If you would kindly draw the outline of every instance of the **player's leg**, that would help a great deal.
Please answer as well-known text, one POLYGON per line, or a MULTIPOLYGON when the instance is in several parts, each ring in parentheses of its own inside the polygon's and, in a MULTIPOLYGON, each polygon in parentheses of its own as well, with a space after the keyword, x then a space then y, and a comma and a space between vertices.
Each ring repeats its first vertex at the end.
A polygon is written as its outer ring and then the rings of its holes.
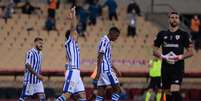
MULTIPOLYGON (((77 96, 79 100, 77 101, 87 101, 86 96, 84 85, 81 79, 81 77, 77 77, 77 84, 75 88, 75 92, 74 95, 77 94, 75 95, 79 95, 77 96)), ((80 74, 79 73, 79 75, 80 75, 80 74)))
POLYGON ((171 94, 172 92, 172 97, 174 100, 175 101, 182 101, 182 97, 180 93, 180 90, 181 86, 180 86, 182 81, 184 70, 182 64, 180 65, 181 64, 176 64, 176 68, 178 69, 174 69, 173 77, 172 82, 170 88, 171 94))
POLYGON ((149 101, 151 96, 153 92, 154 84, 153 78, 151 76, 150 80, 147 92, 146 91, 145 101, 149 101))
POLYGON ((68 70, 67 69, 66 74, 63 90, 63 94, 59 96, 56 100, 57 101, 65 101, 69 100, 74 90, 74 84, 76 84, 72 81, 74 76, 73 75, 73 71, 72 70, 68 70))
POLYGON ((158 89, 157 92, 156 97, 156 101, 161 101, 162 91, 162 89, 158 89))
POLYGON ((119 81, 115 73, 111 72, 108 72, 107 75, 110 82, 110 86, 111 85, 113 90, 112 97, 112 101, 118 101, 120 97, 119 93, 121 92, 120 85, 119 86, 119 81))
POLYGON ((67 93, 64 93, 57 98, 56 101, 66 101, 70 100, 71 93, 65 92, 67 93))
POLYGON ((105 91, 106 86, 98 86, 97 91, 97 95, 95 101, 104 101, 104 97, 105 91))
POLYGON ((162 84, 162 92, 163 100, 166 101, 172 101, 170 89, 171 79, 171 72, 170 68, 172 68, 167 64, 162 64, 161 74, 162 84))
POLYGON ((87 101, 86 97, 86 93, 83 91, 84 92, 80 92, 77 94, 73 95, 76 99, 78 101, 87 101))
POLYGON ((119 101, 120 95, 119 95, 121 91, 120 86, 121 85, 117 84, 112 86, 113 91, 112 96, 112 101, 119 101))
POLYGON ((44 93, 38 93, 37 95, 39 99, 39 101, 46 101, 46 98, 44 93))
POLYGON ((26 89, 26 85, 23 85, 22 91, 19 99, 17 100, 20 101, 25 101, 26 97, 25 93, 26 89))
POLYGON ((33 94, 37 94, 39 101, 46 101, 46 99, 44 91, 44 87, 42 82, 38 82, 40 83, 34 84, 32 85, 34 93, 33 91, 33 94))
POLYGON ((156 87, 156 91, 157 89, 156 96, 156 101, 161 101, 162 91, 161 87, 162 89, 161 85, 162 87, 161 82, 161 77, 156 77, 156 82, 155 80, 156 84, 155 83, 156 87))

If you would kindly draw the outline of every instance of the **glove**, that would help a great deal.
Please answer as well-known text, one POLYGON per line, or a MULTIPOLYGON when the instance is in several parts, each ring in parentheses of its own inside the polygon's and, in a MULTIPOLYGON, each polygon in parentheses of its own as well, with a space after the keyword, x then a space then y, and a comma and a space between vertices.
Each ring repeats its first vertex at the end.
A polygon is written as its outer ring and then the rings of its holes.
POLYGON ((92 82, 93 85, 96 89, 97 87, 98 80, 95 80, 95 78, 92 82))
POLYGON ((176 61, 183 60, 183 55, 176 55, 175 57, 171 58, 172 60, 176 61))
POLYGON ((162 59, 166 60, 169 64, 174 64, 176 62, 175 58, 176 56, 163 55, 161 55, 162 59))

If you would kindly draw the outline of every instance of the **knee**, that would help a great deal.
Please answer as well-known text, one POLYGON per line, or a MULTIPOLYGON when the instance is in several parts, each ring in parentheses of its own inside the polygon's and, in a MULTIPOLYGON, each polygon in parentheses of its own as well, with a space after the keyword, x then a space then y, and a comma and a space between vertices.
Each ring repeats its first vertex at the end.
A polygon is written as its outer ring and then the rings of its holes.
POLYGON ((179 92, 180 90, 180 85, 178 84, 172 84, 170 88, 170 91, 173 92, 179 92))
POLYGON ((44 93, 40 94, 38 94, 38 96, 40 100, 40 101, 44 101, 46 98, 44 93))
POLYGON ((71 94, 69 93, 64 93, 63 95, 66 99, 66 100, 70 99, 71 94))
POLYGON ((85 92, 81 92, 79 95, 80 99, 86 99, 86 95, 85 92))

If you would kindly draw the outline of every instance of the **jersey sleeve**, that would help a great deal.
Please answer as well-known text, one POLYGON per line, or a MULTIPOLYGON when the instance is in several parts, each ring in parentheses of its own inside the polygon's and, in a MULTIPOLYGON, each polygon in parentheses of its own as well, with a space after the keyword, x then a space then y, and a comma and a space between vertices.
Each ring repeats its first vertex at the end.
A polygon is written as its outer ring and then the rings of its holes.
POLYGON ((28 51, 30 52, 27 52, 25 62, 25 64, 30 64, 30 66, 32 62, 34 57, 32 53, 33 52, 28 51))
POLYGON ((162 32, 159 32, 156 36, 154 42, 154 46, 156 47, 160 47, 162 43, 163 39, 162 41, 162 32))
POLYGON ((107 46, 107 41, 101 41, 98 52, 103 53, 105 53, 107 46))
POLYGON ((192 46, 192 41, 190 35, 187 33, 185 33, 184 36, 184 41, 183 39, 184 44, 183 42, 185 48, 188 48, 192 46))

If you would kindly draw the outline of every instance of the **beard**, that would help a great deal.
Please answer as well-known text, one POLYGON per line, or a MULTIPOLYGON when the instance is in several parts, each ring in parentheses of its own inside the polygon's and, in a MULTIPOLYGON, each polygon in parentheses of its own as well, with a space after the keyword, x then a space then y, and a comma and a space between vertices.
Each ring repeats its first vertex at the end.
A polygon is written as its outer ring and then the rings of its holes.
POLYGON ((173 27, 173 28, 178 26, 178 23, 177 22, 174 22, 170 23, 170 26, 173 27))
POLYGON ((42 50, 42 46, 36 46, 37 50, 41 51, 42 50))

